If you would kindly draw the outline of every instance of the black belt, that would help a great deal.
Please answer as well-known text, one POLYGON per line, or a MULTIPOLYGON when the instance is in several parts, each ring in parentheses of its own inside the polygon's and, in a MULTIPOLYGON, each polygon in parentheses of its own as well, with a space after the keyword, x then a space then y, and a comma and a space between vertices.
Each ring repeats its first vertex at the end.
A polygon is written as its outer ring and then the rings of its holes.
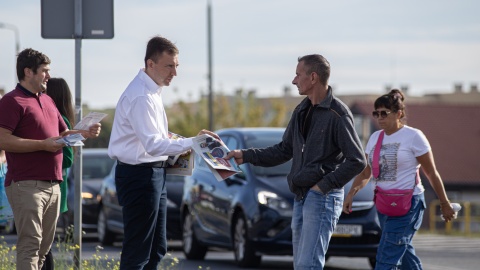
POLYGON ((118 165, 134 166, 145 167, 162 168, 168 167, 167 166, 167 161, 158 161, 146 163, 134 164, 130 164, 124 163, 118 160, 117 161, 118 165))
POLYGON ((63 181, 59 180, 44 180, 42 181, 46 181, 50 183, 51 184, 59 184, 63 181))

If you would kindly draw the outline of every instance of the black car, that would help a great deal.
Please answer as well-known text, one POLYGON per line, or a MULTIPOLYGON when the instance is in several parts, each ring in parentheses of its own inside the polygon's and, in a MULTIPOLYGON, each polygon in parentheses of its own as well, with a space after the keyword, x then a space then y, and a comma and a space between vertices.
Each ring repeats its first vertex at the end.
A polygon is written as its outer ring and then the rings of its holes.
MULTIPOLYGON (((292 240, 291 223, 294 195, 290 192, 286 178, 291 168, 291 161, 274 167, 259 167, 248 164, 240 165, 241 173, 232 176, 223 181, 217 181, 201 157, 197 155, 195 159, 195 166, 192 176, 186 178, 182 203, 183 250, 187 259, 202 260, 210 247, 217 247, 233 250, 236 263, 242 267, 254 267, 260 264, 262 255, 292 255, 292 240)), ((374 262, 380 236, 379 222, 372 202, 373 191, 366 187, 355 198, 353 212, 349 215, 342 215, 330 244, 327 256, 347 256, 372 258, 371 262, 374 262)), ((221 130, 217 132, 229 149, 262 148, 280 142, 285 128, 232 128, 221 130)))
MULTIPOLYGON (((100 195, 100 203, 97 221, 98 227, 98 238, 101 243, 106 246, 112 245, 117 238, 123 236, 124 231, 123 222, 122 208, 119 204, 115 184, 115 172, 116 162, 110 172, 103 180, 100 195)), ((172 240, 180 240, 182 236, 179 207, 181 202, 183 192, 184 176, 174 175, 167 174, 166 178, 167 200, 167 239, 172 240)))
MULTIPOLYGON (((89 232, 96 232, 99 205, 99 201, 98 197, 102 183, 103 178, 108 175, 115 161, 108 156, 108 150, 105 148, 84 148, 82 151, 82 190, 81 194, 82 198, 82 230, 89 232)), ((74 198, 75 194, 74 173, 74 165, 69 169, 68 178, 68 193, 67 197, 68 211, 59 217, 59 229, 64 232, 66 228, 74 223, 74 198)))

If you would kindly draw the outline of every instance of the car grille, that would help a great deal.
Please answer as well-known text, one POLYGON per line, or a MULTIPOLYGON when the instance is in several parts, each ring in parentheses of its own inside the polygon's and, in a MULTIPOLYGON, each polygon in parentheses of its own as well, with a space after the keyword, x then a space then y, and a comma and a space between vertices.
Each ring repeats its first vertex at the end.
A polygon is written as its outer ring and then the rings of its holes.
POLYGON ((330 243, 330 245, 361 245, 378 244, 380 240, 380 235, 364 234, 366 235, 364 235, 360 237, 332 237, 330 243))
POLYGON ((341 219, 346 219, 344 220, 350 219, 367 216, 370 209, 365 209, 367 210, 354 211, 349 214, 346 214, 342 212, 341 219))

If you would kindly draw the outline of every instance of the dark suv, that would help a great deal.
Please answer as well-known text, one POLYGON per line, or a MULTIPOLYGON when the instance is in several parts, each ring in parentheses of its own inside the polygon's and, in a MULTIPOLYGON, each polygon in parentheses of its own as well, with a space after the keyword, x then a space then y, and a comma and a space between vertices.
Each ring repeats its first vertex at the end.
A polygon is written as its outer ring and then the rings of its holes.
MULTIPOLYGON (((222 181, 217 181, 203 160, 197 155, 195 159, 195 166, 192 176, 186 178, 181 208, 183 232, 183 250, 187 259, 203 259, 210 247, 218 247, 233 250, 237 265, 244 267, 253 267, 260 264, 262 255, 292 255, 292 242, 291 221, 294 196, 289 190, 286 177, 291 167, 291 161, 274 167, 257 167, 250 164, 239 165, 242 172, 222 181)), ((332 238, 331 245, 327 256, 339 256, 370 257, 374 261, 380 233, 375 210, 372 203, 373 190, 365 188, 361 193, 367 197, 355 196, 353 214, 341 216, 337 230, 332 238), (370 242, 362 242, 368 238, 370 242)), ((280 142, 285 128, 232 128, 221 130, 217 132, 229 149, 262 148, 280 142)))

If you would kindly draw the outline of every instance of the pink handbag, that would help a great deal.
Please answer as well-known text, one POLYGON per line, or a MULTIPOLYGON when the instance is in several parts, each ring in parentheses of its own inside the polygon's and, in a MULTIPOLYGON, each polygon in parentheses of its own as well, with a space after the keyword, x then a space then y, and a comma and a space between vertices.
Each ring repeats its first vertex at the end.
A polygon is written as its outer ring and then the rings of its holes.
MULTIPOLYGON (((416 179, 415 184, 413 189, 401 190, 403 189, 394 189, 386 190, 379 188, 381 187, 376 186, 374 194, 374 200, 377 210, 381 213, 385 215, 394 217, 398 216, 402 216, 407 214, 411 207, 411 203, 414 190, 419 181, 419 173, 417 169, 416 179)), ((384 135, 383 129, 380 134, 375 147, 373 156, 372 161, 372 170, 374 178, 378 178, 380 174, 379 163, 379 159, 382 142, 384 135)))

